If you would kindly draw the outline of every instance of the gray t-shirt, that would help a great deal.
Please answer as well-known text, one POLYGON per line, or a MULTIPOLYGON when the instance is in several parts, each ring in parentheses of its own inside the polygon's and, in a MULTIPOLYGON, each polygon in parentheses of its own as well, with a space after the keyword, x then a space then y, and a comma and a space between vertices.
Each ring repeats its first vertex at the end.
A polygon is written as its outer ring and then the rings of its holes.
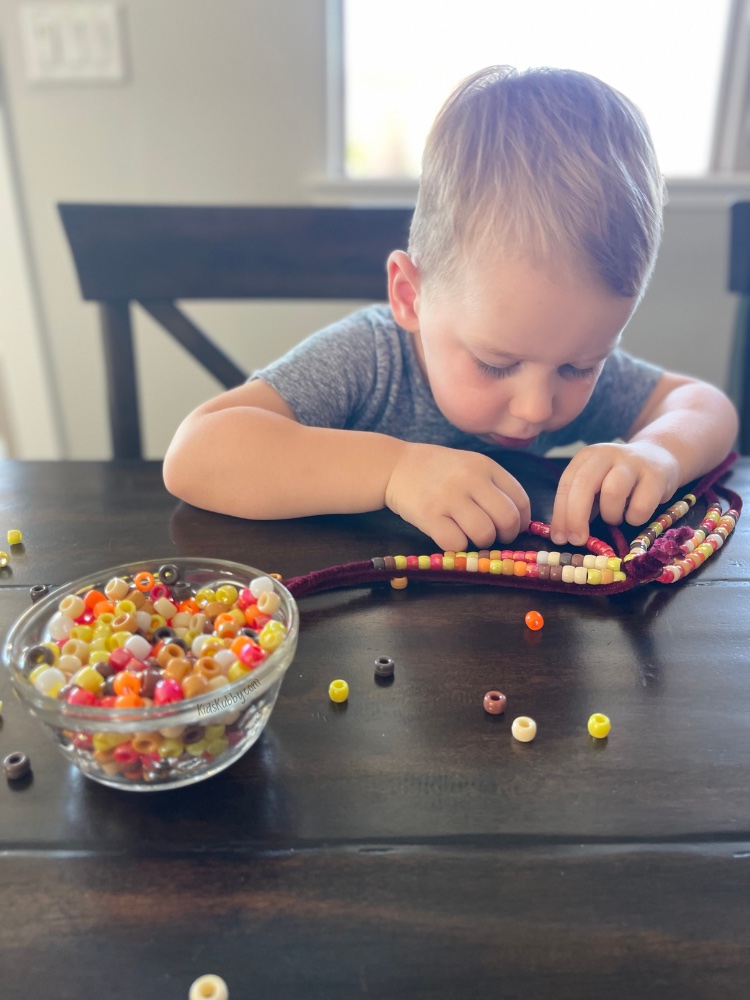
MULTIPOLYGON (((494 447, 450 424, 438 409, 419 362, 413 335, 397 325, 389 306, 371 305, 312 335, 268 367, 254 372, 251 378, 260 378, 278 391, 303 425, 379 432, 407 441, 437 444, 466 450, 489 452, 494 447)), ((607 360, 589 401, 577 418, 561 429, 539 435, 526 450, 540 456, 551 449, 581 441, 588 443, 610 441, 627 433, 659 379, 662 370, 616 349, 607 360)))

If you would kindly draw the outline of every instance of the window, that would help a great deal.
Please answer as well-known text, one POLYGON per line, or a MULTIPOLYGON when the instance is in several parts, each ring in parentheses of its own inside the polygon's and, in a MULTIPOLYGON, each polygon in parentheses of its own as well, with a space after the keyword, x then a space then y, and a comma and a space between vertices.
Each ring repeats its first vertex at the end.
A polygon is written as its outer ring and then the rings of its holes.
POLYGON ((364 0, 331 0, 333 75, 339 89, 332 155, 338 176, 354 179, 417 178, 425 135, 442 102, 460 79, 486 64, 508 64, 521 68, 544 65, 573 68, 594 74, 623 92, 640 107, 648 119, 663 172, 669 177, 695 177, 707 174, 713 162, 717 112, 727 84, 723 79, 730 20, 744 13, 749 0, 542 0, 525 3, 514 0, 364 0))

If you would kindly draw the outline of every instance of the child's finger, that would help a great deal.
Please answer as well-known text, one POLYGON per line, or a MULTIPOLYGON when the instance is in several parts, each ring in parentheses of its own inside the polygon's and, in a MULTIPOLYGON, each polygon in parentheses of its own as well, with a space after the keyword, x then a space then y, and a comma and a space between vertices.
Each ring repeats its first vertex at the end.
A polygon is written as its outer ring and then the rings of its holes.
MULTIPOLYGON (((498 466, 498 471, 492 475, 492 482, 502 496, 507 499, 518 514, 518 527, 515 534, 505 540, 509 541, 522 531, 526 530, 531 519, 531 511, 530 500, 527 493, 519 482, 502 468, 498 466)), ((499 535, 504 533, 497 531, 499 535)), ((505 535, 508 529, 506 528, 505 535)))
POLYGON ((568 469, 572 474, 568 477, 561 477, 555 500, 551 525, 551 539, 554 544, 564 544, 568 542, 575 545, 583 545, 588 537, 591 511, 605 474, 597 462, 590 461, 574 470, 568 469))
POLYGON ((604 478, 600 491, 599 509, 602 519, 609 524, 620 524, 623 520, 626 504, 635 486, 637 477, 632 469, 626 466, 620 465, 611 469, 604 478))
POLYGON ((648 522, 661 501, 662 489, 661 481, 650 475, 644 475, 637 483, 627 503, 625 518, 629 524, 638 526, 648 522))

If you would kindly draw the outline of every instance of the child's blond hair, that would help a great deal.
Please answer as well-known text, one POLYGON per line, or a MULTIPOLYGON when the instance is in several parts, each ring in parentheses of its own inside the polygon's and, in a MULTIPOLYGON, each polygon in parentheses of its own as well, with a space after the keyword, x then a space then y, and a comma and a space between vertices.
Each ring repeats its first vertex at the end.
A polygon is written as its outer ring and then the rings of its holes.
POLYGON ((585 268, 619 296, 641 296, 653 269, 661 237, 664 188, 648 127, 640 111, 624 96, 595 77, 580 72, 544 68, 519 72, 505 65, 485 68, 464 80, 444 104, 427 138, 419 194, 410 234, 409 251, 427 285, 434 287, 454 284, 466 264, 492 253, 545 265, 556 263, 585 268))

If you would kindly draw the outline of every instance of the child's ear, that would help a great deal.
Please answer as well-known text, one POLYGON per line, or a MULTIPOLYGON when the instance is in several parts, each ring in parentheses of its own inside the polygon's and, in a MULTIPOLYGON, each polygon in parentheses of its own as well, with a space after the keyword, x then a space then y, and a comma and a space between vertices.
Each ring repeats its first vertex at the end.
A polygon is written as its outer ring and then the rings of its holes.
POLYGON ((399 326, 413 333, 419 333, 419 301, 420 273, 406 252, 398 250, 391 253, 387 263, 389 300, 395 319, 399 326))

